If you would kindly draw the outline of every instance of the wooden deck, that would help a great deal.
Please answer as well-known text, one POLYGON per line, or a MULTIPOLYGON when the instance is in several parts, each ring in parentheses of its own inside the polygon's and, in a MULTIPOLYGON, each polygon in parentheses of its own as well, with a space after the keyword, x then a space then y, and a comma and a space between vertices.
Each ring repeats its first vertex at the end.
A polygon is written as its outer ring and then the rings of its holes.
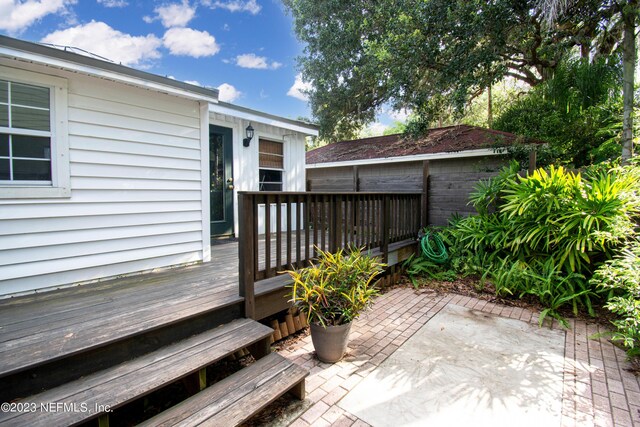
MULTIPOLYGON (((113 279, 51 291, 0 300, 0 401, 6 401, 75 380, 91 373, 159 349, 174 342, 243 316, 245 308, 245 298, 240 297, 238 241, 229 241, 212 244, 212 262, 113 279)), ((288 308, 285 285, 289 282, 288 275, 276 275, 256 282, 253 297, 255 304, 253 318, 262 319, 288 308)), ((298 254, 304 254, 308 239, 304 232, 295 244, 281 246, 282 257, 276 255, 277 244, 265 245, 264 237, 259 238, 260 246, 257 262, 260 269, 266 270, 266 261, 270 260, 272 274, 283 269, 277 267, 276 260, 290 258, 295 266, 298 254), (270 256, 266 256, 264 248, 268 248, 270 256)), ((398 251, 411 249, 411 242, 403 241, 389 245, 396 261, 400 261, 407 256, 398 257, 398 251)), ((376 250, 372 250, 374 256, 382 255, 376 250)))
MULTIPOLYGON (((395 274, 395 267, 415 250, 415 233, 419 226, 419 195, 369 194, 365 195, 335 194, 330 195, 243 193, 240 205, 243 220, 240 229, 241 241, 212 241, 212 262, 142 274, 0 300, 0 402, 22 401, 26 398, 56 400, 82 396, 103 396, 110 407, 117 408, 140 399, 150 392, 182 379, 193 389, 196 383, 202 391, 178 408, 209 407, 208 400, 226 397, 226 382, 204 393, 206 367, 219 358, 247 348, 257 360, 268 353, 270 329, 256 321, 288 309, 285 285, 290 282, 290 276, 279 274, 282 270, 303 267, 314 258, 313 246, 332 251, 351 245, 368 250, 389 264, 391 276, 395 274), (259 235, 256 214, 260 203, 271 206, 273 201, 278 206, 272 222, 265 212, 267 227, 264 237, 259 235), (238 322, 262 332, 257 337, 243 329, 239 339, 220 338, 225 330, 234 328, 238 322), (206 341, 210 349, 201 351, 200 342, 206 341), (162 359, 162 369, 154 369, 162 359)), ((277 374, 263 372, 269 361, 233 374, 229 382, 248 392, 241 400, 256 410, 288 390, 293 390, 298 397, 303 397, 305 371, 282 363, 277 374), (255 381, 265 387, 253 387, 255 381)), ((243 413, 246 406, 243 402, 237 411, 215 413, 208 410, 204 415, 239 422, 237 415, 250 416, 253 410, 243 413)), ((75 422, 99 417, 102 424, 108 422, 108 412, 81 415, 75 422)), ((34 417, 45 426, 48 419, 63 420, 63 415, 46 413, 34 417)), ((0 424, 13 422, 12 414, 0 414, 0 424)))
POLYGON ((145 332, 151 331, 241 302, 238 292, 238 250, 236 242, 212 245, 212 261, 207 263, 126 277, 85 285, 13 298, 0 300, 0 378, 25 370, 43 363, 70 356, 145 332))

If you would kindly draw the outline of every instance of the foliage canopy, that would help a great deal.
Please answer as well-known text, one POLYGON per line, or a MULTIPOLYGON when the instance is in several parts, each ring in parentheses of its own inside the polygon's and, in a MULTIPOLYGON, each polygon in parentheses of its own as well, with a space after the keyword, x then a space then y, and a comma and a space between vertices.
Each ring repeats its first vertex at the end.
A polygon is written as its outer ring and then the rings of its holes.
MULTIPOLYGON (((305 54, 299 61, 305 80, 314 83, 309 95, 313 114, 320 122, 322 137, 330 139, 353 137, 359 128, 372 121, 382 105, 389 104, 396 109, 409 108, 426 123, 443 110, 452 107, 461 110, 470 98, 482 92, 485 88, 509 75, 534 86, 547 79, 570 49, 577 46, 581 51, 590 52, 596 39, 617 38, 602 23, 608 12, 607 1, 583 0, 578 2, 567 16, 551 27, 543 25, 535 0, 398 0, 393 2, 284 0, 285 5, 292 13, 298 38, 306 43, 305 54)), ((602 41, 599 45, 605 53, 614 47, 602 41)))
MULTIPOLYGON (((500 115, 494 123, 494 128, 547 142, 549 146, 538 151, 538 165, 545 166, 551 164, 569 164, 576 167, 580 167, 618 157, 621 151, 619 137, 622 126, 622 98, 619 89, 621 82, 621 73, 618 57, 602 57, 594 61, 586 59, 568 59, 561 62, 554 72, 554 76, 511 103, 500 115)), ((523 161, 529 156, 516 146, 508 148, 517 160, 523 161)))

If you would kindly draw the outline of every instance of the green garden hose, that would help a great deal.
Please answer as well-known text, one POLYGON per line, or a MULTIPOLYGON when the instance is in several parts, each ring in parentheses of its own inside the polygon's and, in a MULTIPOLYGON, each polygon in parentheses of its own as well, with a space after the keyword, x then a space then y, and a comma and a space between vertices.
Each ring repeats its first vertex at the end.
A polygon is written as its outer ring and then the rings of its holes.
POLYGON ((428 259, 439 264, 446 262, 448 258, 448 254, 443 241, 441 237, 436 233, 432 233, 428 231, 425 231, 425 235, 420 239, 420 244, 422 251, 423 255, 428 259))

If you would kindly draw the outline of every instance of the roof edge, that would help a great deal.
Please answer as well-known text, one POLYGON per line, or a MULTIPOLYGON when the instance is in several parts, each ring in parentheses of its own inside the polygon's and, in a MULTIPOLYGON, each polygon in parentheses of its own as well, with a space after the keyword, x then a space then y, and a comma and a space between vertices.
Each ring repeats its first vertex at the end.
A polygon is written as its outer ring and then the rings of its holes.
POLYGON ((244 113, 242 118, 249 120, 253 120, 268 124, 272 124, 298 131, 303 131, 311 135, 318 136, 319 126, 303 121, 290 119, 241 106, 226 102, 220 101, 216 104, 210 106, 210 111, 219 112, 223 112, 226 110, 231 110, 240 113, 244 113))
POLYGON ((219 91, 216 89, 210 89, 203 87, 190 84, 118 64, 67 51, 33 42, 31 42, 0 35, 0 48, 3 47, 35 55, 39 55, 50 58, 74 64, 79 66, 92 68, 136 79, 150 82, 198 95, 204 100, 212 102, 217 102, 219 91))
POLYGON ((388 163, 399 163, 428 160, 439 160, 469 157, 494 156, 504 155, 507 153, 499 151, 499 148, 485 148, 481 149, 466 150, 451 152, 430 153, 405 156, 383 157, 368 159, 339 161, 316 163, 305 163, 305 169, 326 168, 351 166, 368 165, 377 164, 381 162, 388 163))

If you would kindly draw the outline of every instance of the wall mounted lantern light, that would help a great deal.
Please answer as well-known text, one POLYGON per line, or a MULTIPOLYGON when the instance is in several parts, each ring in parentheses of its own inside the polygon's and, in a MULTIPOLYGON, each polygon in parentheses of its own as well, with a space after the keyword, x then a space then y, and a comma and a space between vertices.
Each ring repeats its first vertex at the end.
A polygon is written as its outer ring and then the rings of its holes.
POLYGON ((251 123, 247 126, 246 131, 246 136, 243 140, 243 143, 244 147, 249 147, 251 141, 254 135, 254 129, 251 125, 251 123))

